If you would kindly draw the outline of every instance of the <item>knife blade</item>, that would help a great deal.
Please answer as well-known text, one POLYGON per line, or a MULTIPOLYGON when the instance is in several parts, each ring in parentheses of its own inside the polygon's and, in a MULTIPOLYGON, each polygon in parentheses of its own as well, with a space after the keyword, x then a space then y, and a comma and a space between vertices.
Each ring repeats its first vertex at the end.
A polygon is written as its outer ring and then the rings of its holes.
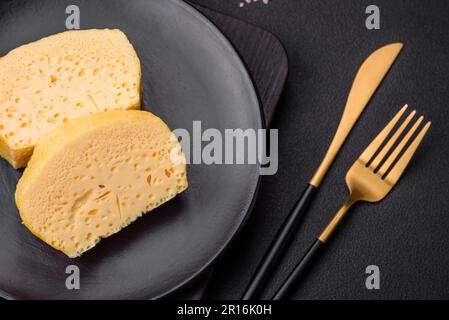
POLYGON ((382 47, 371 54, 364 62, 359 69, 353 82, 341 120, 334 137, 329 147, 325 156, 310 182, 311 185, 318 187, 321 183, 328 170, 354 125, 367 105, 373 95, 393 64, 403 47, 403 43, 393 43, 382 47))

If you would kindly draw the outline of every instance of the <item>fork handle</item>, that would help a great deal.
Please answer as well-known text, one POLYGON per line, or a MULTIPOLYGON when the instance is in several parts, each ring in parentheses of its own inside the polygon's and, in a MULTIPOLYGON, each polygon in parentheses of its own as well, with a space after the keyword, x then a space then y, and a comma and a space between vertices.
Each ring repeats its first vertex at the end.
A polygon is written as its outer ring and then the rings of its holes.
POLYGON ((331 220, 320 235, 299 262, 273 297, 272 300, 281 300, 286 298, 294 286, 307 271, 311 264, 315 259, 317 255, 341 222, 352 205, 358 200, 351 196, 347 200, 331 220))
POLYGON ((318 239, 317 239, 308 250, 282 285, 273 297, 272 300, 281 300, 286 298, 299 279, 307 272, 312 263, 317 257, 325 244, 318 239))
POLYGON ((257 270, 245 291, 242 297, 242 300, 248 300, 255 299, 275 265, 276 265, 295 231, 297 226, 303 217, 304 213, 313 197, 316 192, 317 188, 309 184, 308 184, 288 216, 277 233, 269 248, 265 254, 257 269, 257 270))

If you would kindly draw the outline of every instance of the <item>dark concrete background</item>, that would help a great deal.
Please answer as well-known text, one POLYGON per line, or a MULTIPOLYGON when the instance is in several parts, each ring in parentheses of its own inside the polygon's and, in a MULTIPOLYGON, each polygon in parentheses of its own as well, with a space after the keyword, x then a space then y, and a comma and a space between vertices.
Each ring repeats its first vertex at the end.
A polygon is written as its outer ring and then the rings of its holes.
POLYGON ((378 47, 391 42, 401 41, 406 45, 397 61, 360 119, 328 174, 285 258, 268 285, 263 297, 270 297, 329 219, 343 202, 347 194, 344 177, 349 167, 376 134, 405 102, 433 121, 433 125, 421 148, 398 185, 382 203, 357 205, 335 236, 320 260, 295 292, 294 299, 449 299, 449 216, 447 192, 449 188, 449 127, 448 89, 449 79, 449 1, 370 1, 350 0, 340 1, 272 0, 266 5, 259 2, 239 8, 240 0, 194 0, 194 2, 252 23, 274 33, 283 43, 289 56, 290 72, 283 99, 272 126, 279 129, 279 170, 276 175, 264 177, 257 203, 246 226, 233 244, 218 262, 206 293, 208 299, 239 298, 276 231, 318 165, 337 127, 355 72, 366 57, 378 47), (365 8, 372 3, 378 5, 381 11, 381 30, 368 31, 365 26, 365 8), (365 289, 365 268, 370 264, 379 265, 381 274, 381 290, 370 290, 365 289))

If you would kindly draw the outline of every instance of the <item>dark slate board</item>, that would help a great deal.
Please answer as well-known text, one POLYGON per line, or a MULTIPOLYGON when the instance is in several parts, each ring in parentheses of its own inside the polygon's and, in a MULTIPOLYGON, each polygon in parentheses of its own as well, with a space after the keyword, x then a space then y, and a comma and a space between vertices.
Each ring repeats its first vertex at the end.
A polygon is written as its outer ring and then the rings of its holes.
MULTIPOLYGON (((264 113, 267 127, 269 127, 273 118, 283 91, 288 72, 288 61, 286 52, 281 43, 273 34, 262 29, 242 21, 198 5, 192 5, 212 21, 227 37, 234 46, 249 70, 258 93, 264 113)), ((210 270, 201 276, 192 283, 171 297, 173 299, 201 299, 205 291, 212 271, 210 270)))
POLYGON ((194 5, 197 9, 208 17, 228 38, 237 50, 249 70, 257 90, 259 94, 266 120, 267 127, 269 128, 284 87, 288 72, 288 61, 286 52, 280 41, 271 33, 255 26, 234 18, 200 6, 194 5))

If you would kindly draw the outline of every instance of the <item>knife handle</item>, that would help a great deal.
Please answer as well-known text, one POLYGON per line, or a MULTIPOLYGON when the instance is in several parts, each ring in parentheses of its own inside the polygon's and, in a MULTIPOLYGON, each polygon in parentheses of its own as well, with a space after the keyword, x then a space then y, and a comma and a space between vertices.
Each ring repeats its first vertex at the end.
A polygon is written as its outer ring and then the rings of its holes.
POLYGON ((288 295, 298 281, 308 270, 312 263, 317 257, 319 253, 322 249, 325 244, 317 238, 315 241, 302 258, 295 268, 288 277, 273 297, 272 300, 279 300, 286 299, 288 295))
POLYGON ((309 184, 308 184, 300 197, 282 225, 264 256, 258 267, 256 272, 245 291, 242 297, 242 300, 248 300, 255 299, 273 268, 279 261, 287 245, 290 241, 310 202, 316 192, 317 188, 309 184))

